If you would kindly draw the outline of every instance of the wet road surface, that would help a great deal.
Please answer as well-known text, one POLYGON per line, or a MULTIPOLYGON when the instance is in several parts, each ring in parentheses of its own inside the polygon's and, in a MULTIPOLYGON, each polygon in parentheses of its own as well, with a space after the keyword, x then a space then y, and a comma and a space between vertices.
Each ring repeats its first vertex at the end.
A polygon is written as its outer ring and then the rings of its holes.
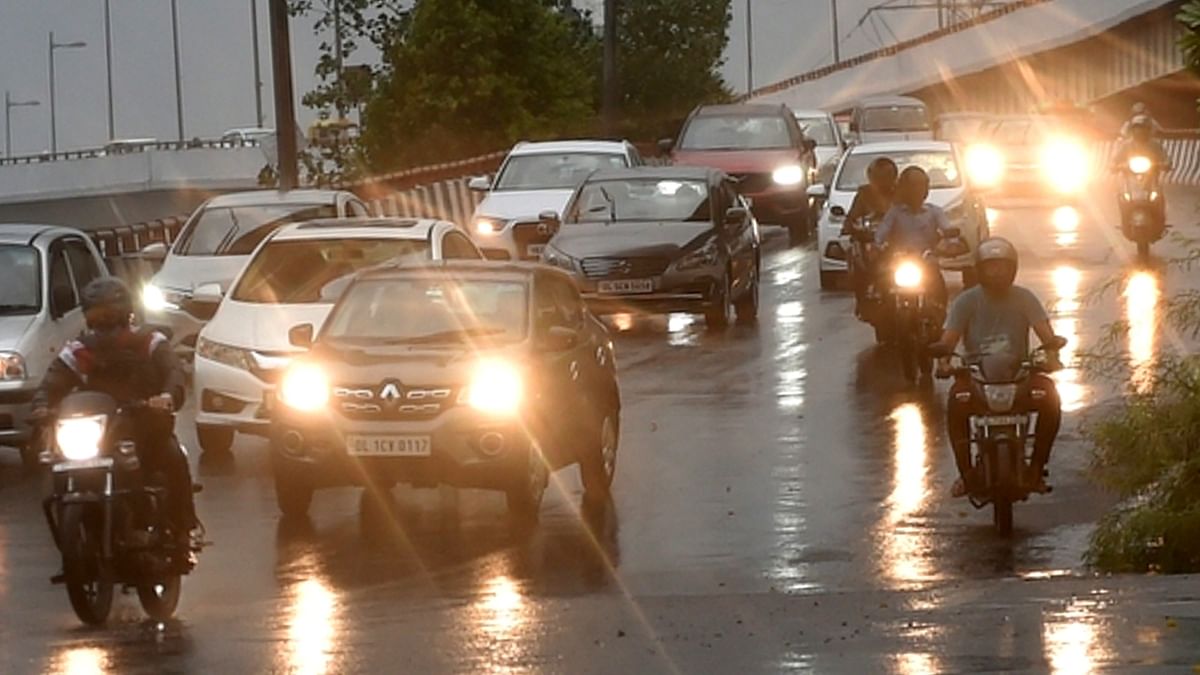
MULTIPOLYGON (((240 436, 234 465, 198 464, 200 513, 214 542, 185 586, 178 620, 163 624, 144 621, 134 599, 125 598, 105 630, 79 628, 61 589, 46 581, 59 565, 38 507, 43 486, 5 451, 0 464, 0 673, 253 672, 743 672, 813 671, 913 673, 1021 669, 1084 672, 1102 665, 1150 665, 1187 670, 1200 659, 1200 610, 1193 579, 1089 579, 1079 562, 1091 524, 1113 502, 1083 479, 1087 451, 1077 426, 1115 390, 1071 368, 1057 375, 1067 415, 1051 465, 1054 493, 1016 506, 1017 534, 1009 541, 993 536, 990 513, 948 496, 955 475, 942 424, 945 383, 928 390, 908 385, 890 354, 874 347, 869 328, 853 319, 848 294, 819 292, 814 251, 784 249, 777 230, 770 230, 759 324, 710 334, 699 317, 613 318, 624 402, 622 442, 613 504, 581 512, 576 470, 558 473, 536 530, 523 533, 509 524, 501 495, 398 487, 391 515, 362 506, 358 489, 318 493, 309 522, 284 522, 275 508, 264 442, 240 436)), ((992 231, 1014 240, 1023 255, 1020 282, 1033 288, 1050 307, 1056 329, 1078 350, 1094 343, 1113 320, 1133 320, 1128 347, 1135 357, 1149 359, 1163 339, 1150 322, 1162 297, 1187 282, 1179 273, 1138 269, 1112 221, 1112 208, 1061 210, 997 207, 992 231), (1096 299, 1092 293, 1112 278, 1114 290, 1096 299)), ((1173 222, 1191 224, 1195 193, 1172 193, 1173 222)), ((185 444, 196 447, 186 411, 178 427, 185 444)))

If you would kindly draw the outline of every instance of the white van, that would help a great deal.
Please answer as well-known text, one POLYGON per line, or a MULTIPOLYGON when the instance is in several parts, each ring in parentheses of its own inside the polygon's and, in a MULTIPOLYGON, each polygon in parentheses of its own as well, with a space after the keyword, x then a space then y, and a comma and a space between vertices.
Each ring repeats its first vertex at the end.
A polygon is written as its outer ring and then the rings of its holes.
POLYGON ((850 132, 858 144, 885 142, 919 140, 933 140, 932 126, 927 108, 921 100, 912 97, 894 96, 892 97, 874 97, 861 100, 853 107, 850 120, 850 132))

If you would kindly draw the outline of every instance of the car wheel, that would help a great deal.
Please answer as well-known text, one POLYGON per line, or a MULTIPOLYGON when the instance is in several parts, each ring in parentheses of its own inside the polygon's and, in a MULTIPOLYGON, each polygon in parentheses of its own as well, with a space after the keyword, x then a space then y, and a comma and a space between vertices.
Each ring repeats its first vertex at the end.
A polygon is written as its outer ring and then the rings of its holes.
POLYGON ((737 321, 742 324, 751 324, 757 320, 759 310, 760 278, 760 263, 756 261, 752 270, 749 288, 736 303, 737 321))
POLYGON ((526 469, 522 475, 516 477, 513 483, 506 491, 506 500, 509 513, 516 520, 521 523, 531 524, 537 522, 549 475, 549 471, 539 451, 535 448, 529 452, 526 469))
POLYGON ((581 462, 581 475, 586 497, 590 499, 602 499, 610 494, 612 482, 615 474, 619 442, 619 426, 618 413, 614 410, 606 414, 600 425, 595 447, 589 448, 581 462))
POLYGON ((276 468, 274 479, 274 485, 277 504, 282 514, 289 518, 302 518, 307 517, 314 492, 314 488, 310 482, 288 471, 276 468))
POLYGON ((39 466, 39 451, 37 445, 34 441, 30 440, 20 444, 18 449, 23 467, 27 469, 33 469, 39 466))
POLYGON ((730 276, 727 271, 715 295, 710 301, 710 305, 705 312, 706 325, 710 329, 720 329, 729 325, 735 311, 733 307, 730 276))
POLYGON ((196 429, 197 437, 203 452, 207 454, 220 455, 229 454, 235 437, 235 430, 228 427, 211 425, 197 424, 196 429))
POLYGON ((827 271, 823 270, 819 272, 820 282, 820 288, 823 290, 839 290, 844 273, 836 271, 827 271))

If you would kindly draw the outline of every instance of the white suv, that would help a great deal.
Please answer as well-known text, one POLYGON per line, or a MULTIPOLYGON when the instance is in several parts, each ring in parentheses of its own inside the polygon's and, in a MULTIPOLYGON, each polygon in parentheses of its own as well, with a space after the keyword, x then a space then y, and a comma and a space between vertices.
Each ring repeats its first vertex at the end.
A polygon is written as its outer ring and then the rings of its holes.
POLYGON ((641 166, 643 161, 636 148, 627 141, 581 141, 530 142, 518 143, 505 158, 494 180, 485 176, 473 178, 469 183, 471 190, 488 193, 476 208, 472 221, 472 234, 479 245, 491 257, 524 260, 537 260, 552 234, 539 227, 539 215, 550 210, 559 215, 578 184, 596 169, 641 166))
POLYGON ((197 403, 196 425, 199 443, 206 453, 228 453, 236 431, 266 436, 270 421, 270 400, 275 384, 291 357, 302 350, 291 345, 288 334, 290 327, 307 322, 319 329, 340 294, 358 271, 386 264, 448 259, 481 259, 479 249, 459 227, 449 222, 423 219, 376 218, 372 219, 320 220, 290 225, 273 233, 260 244, 196 342, 194 386, 197 403))
POLYGON ((150 245, 142 254, 149 257, 164 257, 162 267, 142 290, 144 322, 148 325, 167 329, 177 353, 186 360, 190 360, 197 335, 216 310, 216 303, 211 293, 196 294, 196 289, 227 291, 230 284, 241 271, 257 245, 275 230, 287 224, 318 218, 369 216, 369 209, 351 192, 326 190, 295 190, 286 192, 270 190, 235 193, 212 198, 197 209, 184 226, 169 251, 161 243, 150 245))

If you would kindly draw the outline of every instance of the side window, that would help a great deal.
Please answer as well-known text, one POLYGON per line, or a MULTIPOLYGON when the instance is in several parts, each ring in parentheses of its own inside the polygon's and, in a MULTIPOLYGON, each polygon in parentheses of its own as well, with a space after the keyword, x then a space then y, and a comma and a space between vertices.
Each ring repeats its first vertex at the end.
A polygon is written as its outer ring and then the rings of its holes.
POLYGON ((443 239, 442 246, 442 258, 447 260, 452 259, 480 259, 481 256, 476 247, 461 233, 452 231, 446 234, 443 239))
POLYGON ((65 244, 65 252, 70 264, 71 272, 75 282, 75 287, 79 293, 93 280, 101 275, 100 271, 94 257, 84 242, 76 239, 68 239, 65 244))
POLYGON ((629 145, 629 158, 631 165, 635 167, 644 165, 644 160, 635 146, 629 145))
POLYGON ((61 246, 56 246, 51 250, 49 271, 51 306, 52 310, 60 315, 73 310, 78 304, 77 297, 71 278, 66 256, 61 246))
POLYGON ((582 327, 585 309, 582 300, 576 290, 569 285, 560 281, 552 281, 547 284, 551 289, 557 309, 558 314, 562 322, 562 326, 576 330, 582 327))
POLYGON ((543 278, 535 281, 535 324, 537 333, 543 335, 548 332, 551 327, 570 327, 565 320, 560 307, 553 287, 549 281, 543 278))
POLYGON ((366 217, 371 216, 366 206, 356 199, 350 199, 347 204, 347 211, 349 216, 354 217, 366 217))

